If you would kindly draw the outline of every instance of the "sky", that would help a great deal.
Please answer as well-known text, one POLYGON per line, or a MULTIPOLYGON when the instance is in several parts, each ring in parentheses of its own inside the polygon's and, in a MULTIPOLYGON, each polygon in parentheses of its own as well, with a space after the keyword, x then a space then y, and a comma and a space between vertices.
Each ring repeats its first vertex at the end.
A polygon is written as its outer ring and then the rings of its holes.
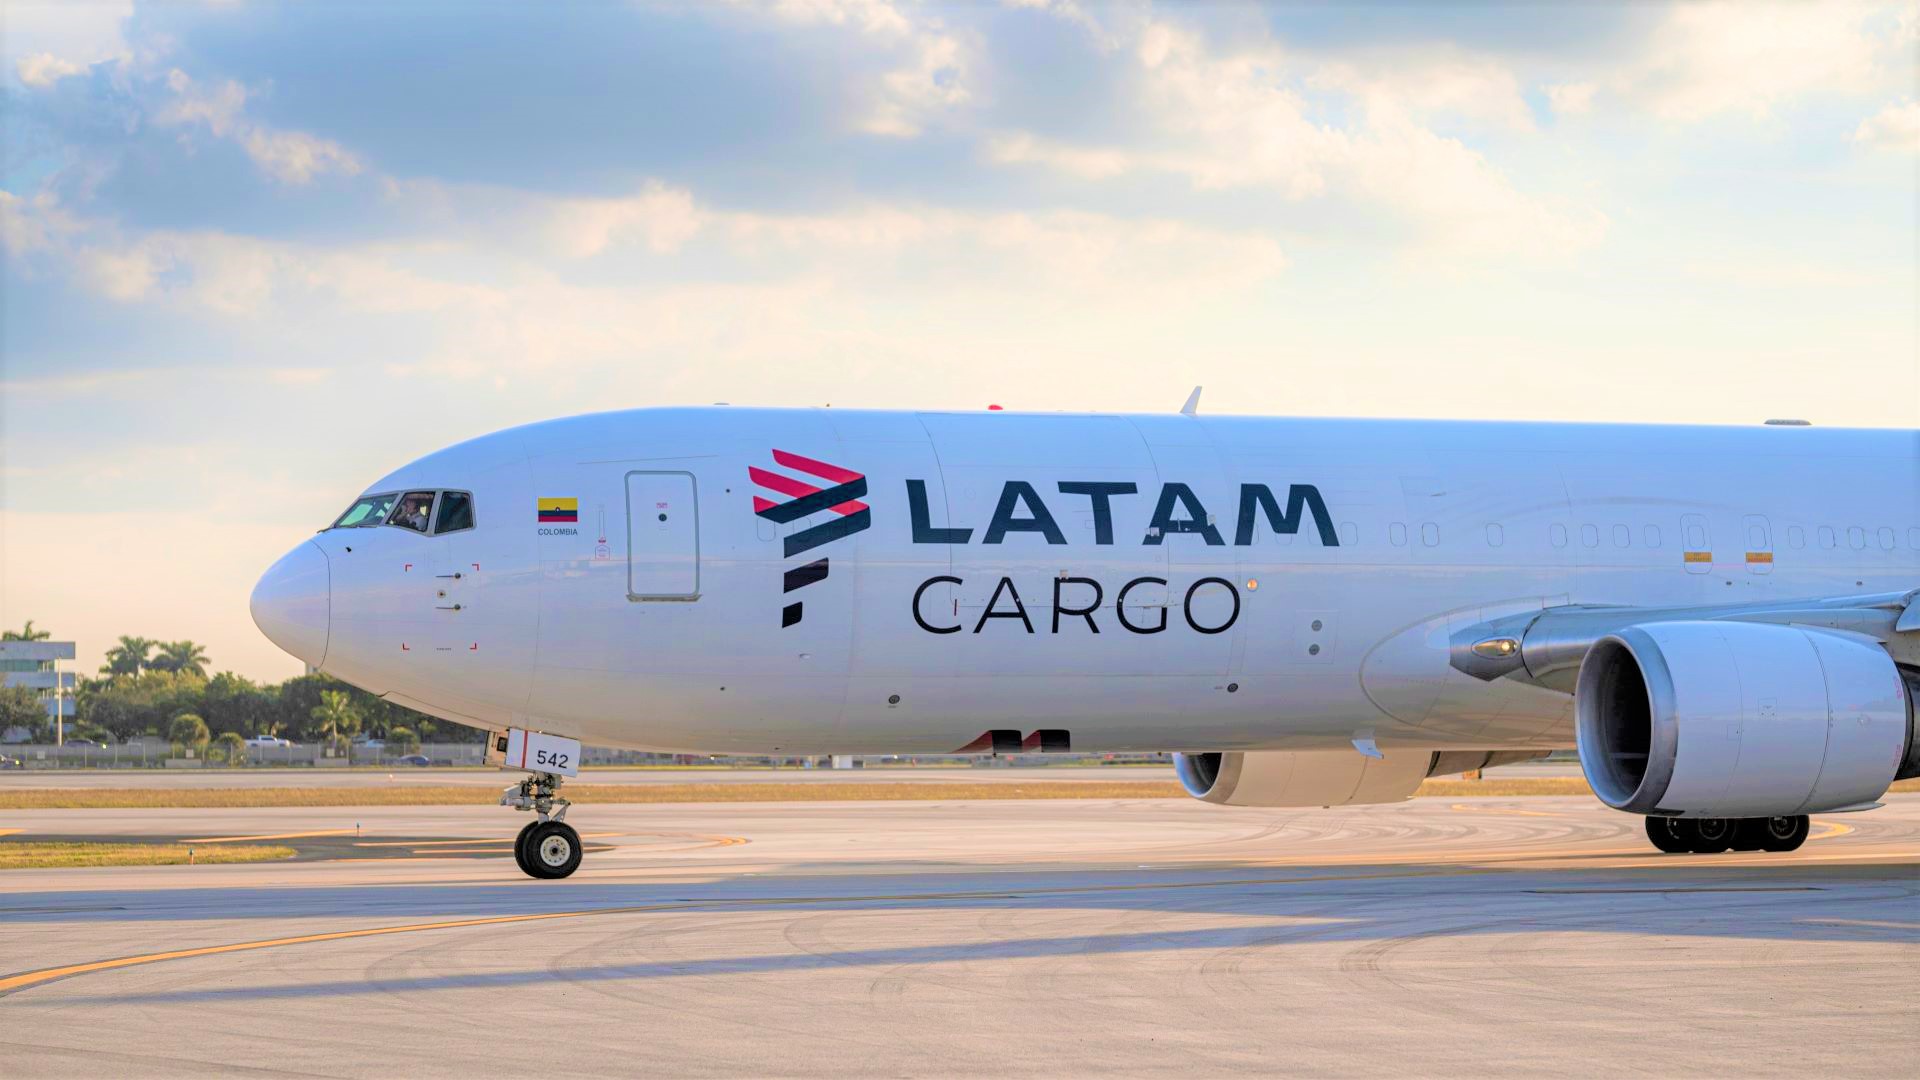
POLYGON ((29 620, 77 642, 84 672, 121 633, 203 642, 216 668, 276 680, 300 670, 252 627, 245 601, 260 572, 389 469, 441 446, 516 423, 587 411, 666 404, 1172 411, 1200 384, 1205 412, 1749 424, 1780 415, 1845 426, 1920 427, 1920 4, 1095 4, 1042 0, 939 6, 880 0, 677 3, 8 3, 1 9, 0 624, 29 620))

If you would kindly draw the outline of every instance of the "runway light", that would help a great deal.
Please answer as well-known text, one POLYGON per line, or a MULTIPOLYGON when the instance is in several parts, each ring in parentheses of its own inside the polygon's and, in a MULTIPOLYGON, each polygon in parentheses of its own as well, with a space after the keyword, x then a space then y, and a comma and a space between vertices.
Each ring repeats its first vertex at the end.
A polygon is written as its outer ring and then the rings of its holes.
POLYGON ((1509 637, 1502 637, 1484 640, 1473 645, 1470 650, 1477 655, 1487 658, 1502 659, 1515 655, 1519 650, 1520 644, 1516 639, 1509 637))

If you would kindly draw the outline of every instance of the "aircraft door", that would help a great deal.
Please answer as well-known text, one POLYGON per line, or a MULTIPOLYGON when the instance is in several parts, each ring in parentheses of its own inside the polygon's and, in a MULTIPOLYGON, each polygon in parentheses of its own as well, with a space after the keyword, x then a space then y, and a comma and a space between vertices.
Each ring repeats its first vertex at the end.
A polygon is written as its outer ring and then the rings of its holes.
POLYGON ((685 471, 637 471, 626 474, 628 541, 627 598, 631 601, 693 601, 700 597, 700 552, 695 477, 685 471))

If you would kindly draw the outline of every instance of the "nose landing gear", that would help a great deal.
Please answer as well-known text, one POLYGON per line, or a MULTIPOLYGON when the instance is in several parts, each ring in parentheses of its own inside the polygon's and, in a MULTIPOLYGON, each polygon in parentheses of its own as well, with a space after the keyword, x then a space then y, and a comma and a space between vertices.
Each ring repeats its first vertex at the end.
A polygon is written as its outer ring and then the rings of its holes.
POLYGON ((569 877, 582 862, 583 850, 579 834, 563 820, 570 803, 557 795, 562 777, 551 773, 535 773, 518 784, 505 788, 500 804, 537 814, 537 818, 522 828, 513 846, 516 862, 522 871, 534 878, 555 879, 569 877))
POLYGON ((1713 854, 1729 850, 1783 852, 1795 850, 1805 842, 1810 830, 1810 820, 1805 814, 1762 818, 1681 818, 1650 816, 1643 819, 1649 840, 1662 852, 1713 854))

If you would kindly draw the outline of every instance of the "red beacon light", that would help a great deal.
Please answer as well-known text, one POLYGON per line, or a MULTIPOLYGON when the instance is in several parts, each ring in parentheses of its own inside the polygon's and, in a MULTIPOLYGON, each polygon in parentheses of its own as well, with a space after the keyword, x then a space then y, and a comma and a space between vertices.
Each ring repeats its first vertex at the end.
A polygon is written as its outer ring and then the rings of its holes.
POLYGON ((987 407, 988 411, 1003 411, 1003 406, 996 404, 989 404, 987 407))

